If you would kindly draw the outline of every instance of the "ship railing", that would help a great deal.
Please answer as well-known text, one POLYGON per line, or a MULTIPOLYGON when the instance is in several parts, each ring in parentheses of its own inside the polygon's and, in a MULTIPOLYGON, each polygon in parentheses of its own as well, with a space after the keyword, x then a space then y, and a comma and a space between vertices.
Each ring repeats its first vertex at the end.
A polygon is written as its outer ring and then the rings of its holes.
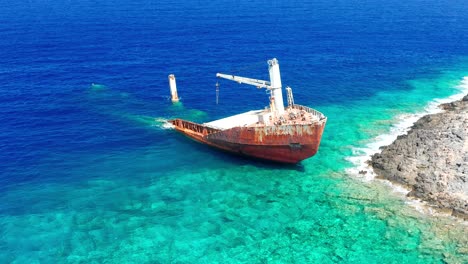
POLYGON ((202 125, 192 122, 180 119, 174 119, 176 120, 172 120, 173 125, 180 128, 186 129, 199 133, 203 135, 206 135, 218 132, 220 130, 214 128, 202 125))
POLYGON ((299 110, 302 110, 306 112, 311 114, 311 115, 315 117, 319 120, 321 121, 325 119, 326 119, 325 115, 322 113, 312 108, 306 106, 295 104, 294 103, 293 107, 299 110))

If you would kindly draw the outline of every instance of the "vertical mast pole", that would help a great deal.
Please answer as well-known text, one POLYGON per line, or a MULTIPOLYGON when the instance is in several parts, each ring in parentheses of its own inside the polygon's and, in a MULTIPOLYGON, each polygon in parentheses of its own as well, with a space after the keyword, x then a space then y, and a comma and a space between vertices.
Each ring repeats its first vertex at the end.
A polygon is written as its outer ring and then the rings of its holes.
POLYGON ((282 92, 282 86, 280 73, 279 66, 278 62, 276 58, 273 59, 268 61, 269 69, 270 81, 272 89, 272 95, 274 99, 274 103, 276 111, 280 114, 280 115, 284 113, 284 108, 282 92))
POLYGON ((216 104, 218 104, 219 100, 219 84, 217 81, 216 86, 216 104))
POLYGON ((172 103, 173 102, 178 102, 179 100, 177 92, 176 81, 174 74, 170 74, 168 77, 169 81, 171 96, 172 103))

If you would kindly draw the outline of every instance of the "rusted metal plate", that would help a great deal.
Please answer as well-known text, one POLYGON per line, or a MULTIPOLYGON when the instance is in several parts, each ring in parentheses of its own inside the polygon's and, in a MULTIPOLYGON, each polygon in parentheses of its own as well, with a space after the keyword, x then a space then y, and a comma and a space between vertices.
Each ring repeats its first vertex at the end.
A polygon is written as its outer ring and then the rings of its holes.
POLYGON ((257 127, 236 127, 224 130, 220 130, 192 122, 179 119, 171 120, 171 122, 179 132, 202 143, 230 152, 241 155, 279 162, 290 163, 297 163, 316 154, 319 147, 326 120, 310 124, 280 125, 257 127))

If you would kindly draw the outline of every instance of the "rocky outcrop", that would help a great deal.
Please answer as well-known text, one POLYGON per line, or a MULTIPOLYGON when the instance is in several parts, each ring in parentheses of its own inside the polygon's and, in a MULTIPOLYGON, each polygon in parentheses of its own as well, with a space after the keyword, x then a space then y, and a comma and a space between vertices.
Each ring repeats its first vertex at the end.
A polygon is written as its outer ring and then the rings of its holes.
POLYGON ((408 133, 400 136, 389 146, 382 147, 382 152, 372 156, 370 163, 378 176, 406 186, 412 190, 407 194, 421 199, 441 209, 450 211, 453 215, 468 219, 468 94, 462 100, 441 105, 445 112, 425 116, 416 122, 408 133))

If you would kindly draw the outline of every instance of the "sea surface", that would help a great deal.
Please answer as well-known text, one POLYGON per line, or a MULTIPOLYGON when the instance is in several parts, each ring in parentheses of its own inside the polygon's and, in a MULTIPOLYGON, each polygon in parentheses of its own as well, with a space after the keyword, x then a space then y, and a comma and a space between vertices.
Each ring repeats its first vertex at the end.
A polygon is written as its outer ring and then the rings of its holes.
POLYGON ((437 103, 457 98, 468 90, 468 5, 465 0, 410 0, 224 1, 178 1, 34 0, 24 1, 0 0, 0 263, 468 263, 467 226, 459 220, 433 212, 417 201, 409 201, 401 188, 373 178, 372 173, 360 175, 359 170, 368 170, 365 162, 381 145, 389 143, 423 114, 435 111, 437 103), (178 117, 203 122, 254 109, 261 109, 268 105, 268 94, 254 87, 220 79, 219 104, 216 104, 215 73, 220 72, 268 80, 267 59, 279 59, 283 85, 292 87, 296 103, 312 107, 324 113, 328 121, 318 154, 294 166, 282 166, 232 156, 196 143, 178 134, 164 123, 167 119, 178 117), (168 73, 176 75, 181 102, 173 105, 169 100, 168 73))

